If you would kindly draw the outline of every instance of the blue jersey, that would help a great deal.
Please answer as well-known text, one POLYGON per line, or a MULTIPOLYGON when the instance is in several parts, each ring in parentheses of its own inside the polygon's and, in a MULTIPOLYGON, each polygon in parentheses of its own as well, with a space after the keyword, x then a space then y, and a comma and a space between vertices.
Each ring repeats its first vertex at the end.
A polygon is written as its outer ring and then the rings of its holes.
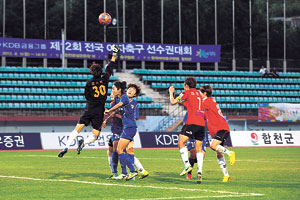
POLYGON ((130 103, 132 110, 133 108, 134 115, 134 119, 137 120, 139 119, 139 106, 138 102, 132 99, 132 101, 130 103))
MULTIPOLYGON (((121 119, 117 117, 113 117, 112 120, 111 128, 113 129, 113 127, 119 127, 123 128, 122 119, 121 119)), ((116 105, 120 102, 120 99, 116 97, 111 105, 111 107, 115 106, 116 105)), ((118 110, 120 111, 116 111, 116 113, 121 115, 122 117, 122 109, 118 110)))
POLYGON ((123 129, 129 128, 132 127, 136 127, 135 117, 134 115, 134 111, 131 106, 129 98, 127 94, 123 94, 121 97, 120 102, 124 103, 123 104, 122 109, 123 107, 123 116, 122 120, 123 124, 123 129))

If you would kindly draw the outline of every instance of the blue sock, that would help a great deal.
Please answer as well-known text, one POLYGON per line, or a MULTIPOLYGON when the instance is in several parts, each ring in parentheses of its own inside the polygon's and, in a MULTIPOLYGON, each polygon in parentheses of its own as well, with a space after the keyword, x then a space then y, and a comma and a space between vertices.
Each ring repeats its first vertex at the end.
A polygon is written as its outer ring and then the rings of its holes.
POLYGON ((119 172, 117 171, 118 163, 118 156, 117 152, 112 152, 112 159, 113 171, 111 172, 115 173, 119 172))
POLYGON ((126 165, 127 163, 126 154, 124 153, 120 154, 119 155, 120 164, 122 169, 122 174, 125 174, 126 176, 127 172, 126 165))
POLYGON ((127 154, 127 162, 128 160, 127 165, 130 170, 130 172, 134 172, 135 171, 134 164, 134 154, 127 154))

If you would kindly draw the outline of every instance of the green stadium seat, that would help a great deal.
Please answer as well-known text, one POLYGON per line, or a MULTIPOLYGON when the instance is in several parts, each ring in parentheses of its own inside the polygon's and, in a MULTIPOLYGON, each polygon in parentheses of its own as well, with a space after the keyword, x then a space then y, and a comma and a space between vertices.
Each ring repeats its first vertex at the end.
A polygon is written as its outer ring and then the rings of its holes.
POLYGON ((48 108, 52 109, 53 107, 54 109, 54 103, 48 103, 48 108))
POLYGON ((67 108, 67 104, 65 103, 60 103, 60 107, 63 108, 67 108))

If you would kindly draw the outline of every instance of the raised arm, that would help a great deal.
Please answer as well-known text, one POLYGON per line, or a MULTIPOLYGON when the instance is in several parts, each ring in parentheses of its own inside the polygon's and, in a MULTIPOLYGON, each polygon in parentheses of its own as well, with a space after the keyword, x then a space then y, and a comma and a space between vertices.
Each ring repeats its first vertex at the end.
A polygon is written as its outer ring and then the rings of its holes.
POLYGON ((177 104, 178 102, 174 97, 175 88, 172 86, 170 86, 169 91, 170 99, 170 103, 173 105, 177 104))
POLYGON ((112 107, 113 108, 107 109, 105 110, 104 114, 107 115, 109 114, 107 113, 111 113, 110 112, 115 110, 122 106, 123 106, 123 102, 119 102, 119 103, 112 107))

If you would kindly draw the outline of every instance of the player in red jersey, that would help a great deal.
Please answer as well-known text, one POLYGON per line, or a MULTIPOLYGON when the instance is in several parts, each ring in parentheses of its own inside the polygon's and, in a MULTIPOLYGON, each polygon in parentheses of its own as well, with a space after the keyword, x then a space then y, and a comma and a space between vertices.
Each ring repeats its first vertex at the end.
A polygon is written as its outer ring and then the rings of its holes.
POLYGON ((201 183, 202 179, 203 155, 202 147, 202 143, 204 138, 205 130, 205 126, 204 115, 201 108, 202 98, 200 92, 196 88, 197 83, 194 77, 190 77, 185 79, 184 86, 184 92, 179 95, 175 100, 174 93, 175 89, 172 85, 169 89, 170 99, 171 104, 182 103, 187 109, 188 116, 187 117, 186 126, 179 135, 178 147, 180 151, 181 157, 184 163, 185 167, 180 175, 182 176, 186 174, 192 170, 192 168, 189 162, 188 154, 188 150, 185 144, 190 138, 194 138, 196 140, 195 144, 196 148, 196 153, 198 168, 198 178, 197 183, 201 183))
POLYGON ((224 158, 223 154, 227 154, 229 156, 231 165, 234 165, 236 153, 233 151, 231 151, 224 147, 224 144, 230 133, 230 128, 221 111, 220 108, 215 100, 212 96, 213 89, 208 84, 204 86, 200 87, 201 95, 203 97, 202 108, 204 109, 205 119, 206 117, 207 126, 211 136, 213 139, 210 146, 214 151, 216 151, 219 164, 224 174, 223 182, 229 182, 230 178, 227 170, 225 158, 224 158))

